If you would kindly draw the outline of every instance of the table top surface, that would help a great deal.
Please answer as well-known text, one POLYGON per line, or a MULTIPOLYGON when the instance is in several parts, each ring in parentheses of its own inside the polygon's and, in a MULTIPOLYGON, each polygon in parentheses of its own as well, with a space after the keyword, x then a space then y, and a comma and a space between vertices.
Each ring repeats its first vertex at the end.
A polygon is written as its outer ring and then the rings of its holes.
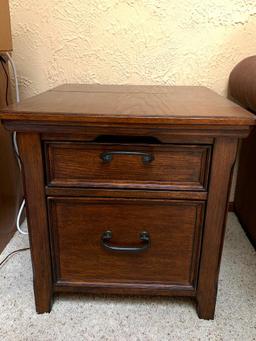
POLYGON ((24 100, 18 104, 13 104, 1 110, 0 115, 0 119, 6 120, 23 121, 66 122, 73 122, 88 123, 92 122, 107 123, 134 123, 145 124, 149 123, 172 124, 181 124, 232 125, 249 126, 255 124, 255 116, 238 105, 231 101, 217 94, 213 91, 205 87, 195 86, 146 86, 124 85, 107 85, 65 84, 43 93, 24 100))

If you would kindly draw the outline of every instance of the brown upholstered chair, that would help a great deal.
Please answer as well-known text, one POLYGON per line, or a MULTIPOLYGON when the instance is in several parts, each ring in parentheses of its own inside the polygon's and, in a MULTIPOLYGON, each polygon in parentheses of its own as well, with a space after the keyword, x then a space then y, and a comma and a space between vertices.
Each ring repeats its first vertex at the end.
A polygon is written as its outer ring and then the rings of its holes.
MULTIPOLYGON (((234 204, 236 213, 245 231, 255 248, 256 248, 256 127, 247 139, 243 140, 241 147, 240 154, 237 181, 234 204)), ((256 56, 252 56, 239 63, 233 70, 230 76, 229 87, 230 97, 244 107, 254 113, 256 113, 256 56)))

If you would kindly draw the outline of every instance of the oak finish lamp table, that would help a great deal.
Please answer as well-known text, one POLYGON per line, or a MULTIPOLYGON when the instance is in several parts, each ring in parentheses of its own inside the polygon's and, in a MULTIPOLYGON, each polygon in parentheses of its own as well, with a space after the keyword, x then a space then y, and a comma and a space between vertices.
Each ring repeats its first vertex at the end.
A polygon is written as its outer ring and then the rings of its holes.
POLYGON ((218 277, 223 243, 231 178, 237 151, 238 139, 248 136, 251 128, 255 123, 255 116, 204 87, 64 85, 3 109, 0 117, 6 129, 18 132, 18 141, 23 170, 33 271, 36 309, 38 313, 50 312, 54 294, 58 292, 79 292, 150 295, 187 296, 193 297, 197 303, 197 311, 200 318, 214 319, 218 277))

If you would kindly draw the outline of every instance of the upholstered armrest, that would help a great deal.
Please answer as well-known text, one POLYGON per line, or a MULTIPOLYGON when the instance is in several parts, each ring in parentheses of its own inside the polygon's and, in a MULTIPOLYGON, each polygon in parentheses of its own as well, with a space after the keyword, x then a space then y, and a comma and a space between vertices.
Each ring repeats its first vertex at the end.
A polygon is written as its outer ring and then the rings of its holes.
POLYGON ((245 59, 238 64, 233 70, 230 75, 229 84, 229 94, 231 98, 236 101, 247 109, 252 110, 250 111, 256 112, 256 56, 252 56, 245 59))

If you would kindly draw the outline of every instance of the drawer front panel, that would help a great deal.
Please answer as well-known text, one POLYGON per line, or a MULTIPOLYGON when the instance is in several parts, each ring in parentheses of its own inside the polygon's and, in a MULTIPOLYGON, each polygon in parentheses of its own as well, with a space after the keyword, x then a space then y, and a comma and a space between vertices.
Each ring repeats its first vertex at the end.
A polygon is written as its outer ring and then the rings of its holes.
POLYGON ((60 143, 46 143, 47 177, 48 185, 53 186, 88 187, 101 187, 138 188, 190 190, 206 190, 207 186, 210 157, 210 146, 174 145, 124 145, 102 144, 70 143, 60 143))
POLYGON ((191 288, 195 286, 198 264, 204 205, 202 202, 191 202, 167 200, 153 200, 86 198, 49 198, 48 202, 51 220, 50 225, 52 249, 55 277, 56 283, 74 283, 78 284, 107 283, 119 283, 162 284, 173 285, 191 288), (107 231, 111 231, 111 235, 107 235, 107 231))

